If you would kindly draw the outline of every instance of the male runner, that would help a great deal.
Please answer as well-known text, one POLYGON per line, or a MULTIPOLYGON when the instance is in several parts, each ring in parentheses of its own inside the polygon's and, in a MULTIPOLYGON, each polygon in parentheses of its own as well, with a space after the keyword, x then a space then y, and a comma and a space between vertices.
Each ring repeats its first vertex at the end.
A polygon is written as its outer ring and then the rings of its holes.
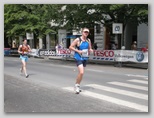
POLYGON ((87 38, 87 37, 89 34, 89 29, 87 28, 83 28, 82 31, 82 36, 78 38, 75 39, 70 46, 69 49, 75 51, 74 58, 75 58, 79 73, 78 73, 75 86, 75 90, 76 94, 79 94, 81 92, 80 85, 84 72, 84 67, 86 67, 86 65, 88 58, 88 53, 89 51, 93 52, 92 48, 91 47, 91 43, 90 39, 87 38))

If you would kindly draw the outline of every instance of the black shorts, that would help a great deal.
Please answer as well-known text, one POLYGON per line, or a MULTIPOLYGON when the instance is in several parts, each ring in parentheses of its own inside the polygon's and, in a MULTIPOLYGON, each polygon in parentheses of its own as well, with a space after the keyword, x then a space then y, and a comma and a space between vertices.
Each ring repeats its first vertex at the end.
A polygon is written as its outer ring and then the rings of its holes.
POLYGON ((83 67, 86 67, 87 61, 88 60, 76 60, 76 65, 78 66, 82 64, 83 64, 83 67))

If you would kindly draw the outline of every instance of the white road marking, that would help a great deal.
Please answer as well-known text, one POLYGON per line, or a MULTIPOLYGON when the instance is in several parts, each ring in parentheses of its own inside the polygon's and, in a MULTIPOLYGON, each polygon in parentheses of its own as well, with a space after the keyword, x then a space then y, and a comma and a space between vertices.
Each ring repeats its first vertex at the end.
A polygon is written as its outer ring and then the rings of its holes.
POLYGON ((142 79, 148 80, 148 78, 144 78, 142 79))
POLYGON ((148 95, 134 92, 129 91, 115 88, 105 86, 101 85, 93 84, 88 84, 90 85, 86 85, 86 86, 101 90, 110 92, 119 94, 128 96, 141 99, 148 100, 148 95))
MULTIPOLYGON (((135 103, 123 100, 108 96, 92 92, 88 91, 84 91, 79 94, 86 96, 87 96, 98 99, 106 101, 112 103, 119 105, 120 105, 131 108, 139 110, 142 112, 148 112, 148 106, 142 105, 135 103)), ((66 87, 62 89, 67 90, 71 92, 74 92, 73 87, 66 87)))
POLYGON ((132 88, 140 90, 148 91, 148 87, 136 85, 130 84, 119 82, 107 82, 110 84, 121 86, 125 87, 132 88))
POLYGON ((137 75, 129 74, 125 74, 128 76, 136 77, 147 78, 149 76, 143 75, 137 75))
POLYGON ((87 70, 97 72, 104 72, 104 71, 93 69, 85 69, 87 70))
POLYGON ((148 86, 148 81, 140 80, 134 79, 132 80, 128 80, 126 81, 132 82, 144 84, 147 84, 148 86))

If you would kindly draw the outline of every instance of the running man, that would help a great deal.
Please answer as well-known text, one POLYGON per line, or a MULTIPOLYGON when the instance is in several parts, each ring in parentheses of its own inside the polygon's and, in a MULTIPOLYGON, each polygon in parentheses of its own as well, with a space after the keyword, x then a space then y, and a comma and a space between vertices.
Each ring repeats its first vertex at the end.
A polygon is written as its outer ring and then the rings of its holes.
POLYGON ((78 72, 80 73, 78 73, 75 86, 75 90, 76 94, 79 94, 81 92, 80 85, 84 72, 84 67, 86 67, 86 65, 88 58, 88 54, 89 50, 90 52, 94 52, 93 51, 91 47, 91 43, 90 39, 87 38, 87 37, 89 34, 89 29, 87 28, 83 28, 82 31, 82 36, 78 38, 75 39, 70 46, 69 49, 75 52, 74 57, 75 58, 78 69, 78 72))
POLYGON ((19 55, 20 53, 20 57, 22 64, 22 66, 20 70, 22 74, 24 71, 24 73, 27 79, 29 76, 27 73, 26 67, 28 59, 28 53, 31 52, 31 48, 30 47, 27 43, 27 39, 23 39, 23 44, 19 46, 18 51, 19 55))

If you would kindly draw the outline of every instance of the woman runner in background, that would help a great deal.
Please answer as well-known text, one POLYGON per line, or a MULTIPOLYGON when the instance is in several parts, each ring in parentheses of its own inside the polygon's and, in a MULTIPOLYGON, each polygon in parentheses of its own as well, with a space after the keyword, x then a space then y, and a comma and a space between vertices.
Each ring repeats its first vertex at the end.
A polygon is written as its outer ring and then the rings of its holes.
POLYGON ((23 44, 19 46, 18 51, 19 55, 20 53, 20 57, 22 64, 21 70, 20 68, 21 73, 24 72, 26 78, 30 77, 29 76, 27 73, 26 67, 28 59, 28 53, 31 52, 31 48, 30 47, 27 43, 27 39, 23 39, 23 44))

